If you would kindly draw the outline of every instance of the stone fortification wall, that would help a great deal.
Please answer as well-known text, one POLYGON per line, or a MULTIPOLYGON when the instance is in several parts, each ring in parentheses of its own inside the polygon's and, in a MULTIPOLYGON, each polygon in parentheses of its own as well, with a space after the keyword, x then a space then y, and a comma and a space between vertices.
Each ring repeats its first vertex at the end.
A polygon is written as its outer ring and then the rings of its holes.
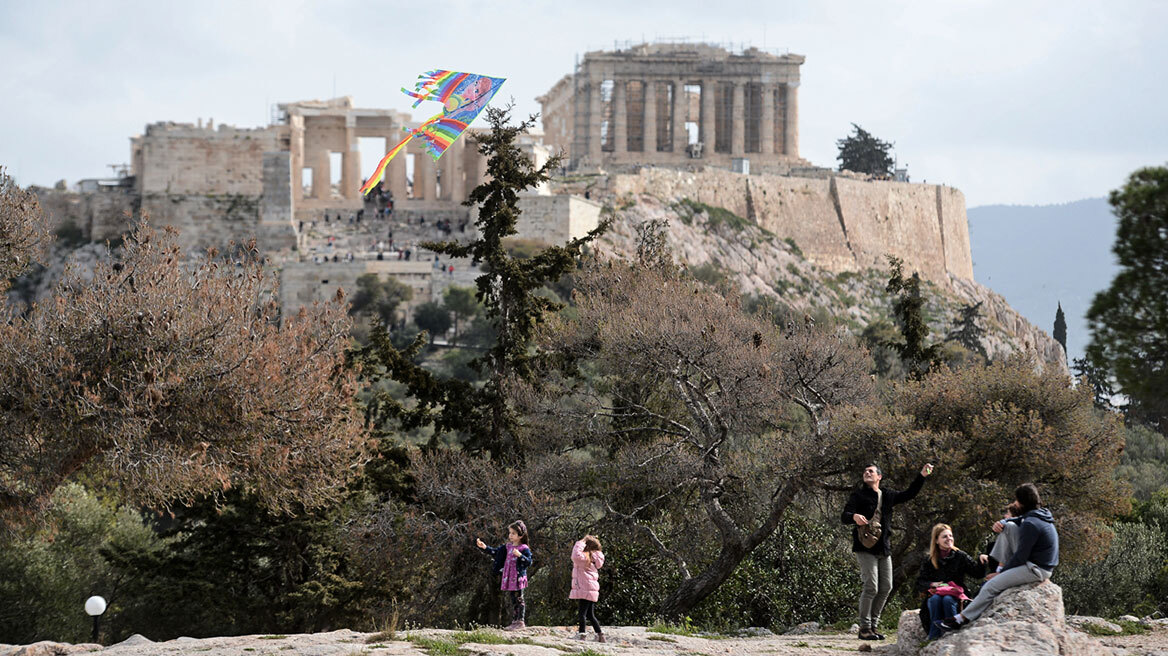
POLYGON ((407 311, 411 313, 414 307, 431 299, 431 281, 434 271, 432 262, 389 260, 357 260, 352 262, 324 263, 318 264, 311 261, 285 262, 280 274, 280 303, 284 316, 292 316, 302 307, 333 299, 339 287, 350 299, 355 292, 357 278, 368 273, 374 273, 384 278, 392 277, 414 289, 414 296, 407 306, 407 311))
POLYGON ((280 145, 280 130, 272 127, 244 129, 221 125, 216 129, 188 124, 157 123, 147 126, 146 134, 132 139, 133 163, 138 189, 143 195, 154 194, 241 194, 259 197, 263 191, 263 158, 265 152, 287 149, 280 145))
POLYGON ((599 224, 601 205, 592 201, 578 196, 562 195, 547 196, 543 195, 526 195, 520 197, 519 206, 521 213, 516 225, 518 238, 535 240, 554 245, 559 245, 575 238, 582 237, 599 224))
POLYGON ((260 196, 238 194, 220 195, 188 195, 146 194, 141 199, 142 213, 149 217, 151 225, 157 227, 172 226, 179 231, 178 240, 181 247, 188 252, 201 251, 209 247, 224 248, 230 242, 245 243, 260 233, 259 216, 260 196))
POLYGON ((129 230, 132 216, 137 218, 140 204, 138 195, 129 188, 118 187, 83 193, 32 187, 48 219, 51 229, 55 231, 70 224, 78 228, 86 240, 97 242, 113 239, 129 230))
POLYGON ((609 177, 609 190, 614 194, 649 194, 668 199, 689 199, 728 210, 749 219, 778 236, 794 240, 809 261, 835 272, 887 267, 886 254, 904 259, 907 269, 948 287, 950 275, 972 281, 973 275, 964 198, 959 190, 945 186, 854 179, 850 177, 810 178, 763 175, 745 175, 719 170, 692 172, 646 168, 635 174, 619 174, 609 177))

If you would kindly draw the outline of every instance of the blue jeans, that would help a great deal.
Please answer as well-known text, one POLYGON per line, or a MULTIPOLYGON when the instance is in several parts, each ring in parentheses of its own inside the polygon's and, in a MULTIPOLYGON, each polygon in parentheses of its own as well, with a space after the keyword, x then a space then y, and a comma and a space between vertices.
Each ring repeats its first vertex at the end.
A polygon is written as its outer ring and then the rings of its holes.
POLYGON ((927 601, 928 609, 931 621, 928 636, 929 639, 936 639, 941 637, 943 631, 933 622, 957 615, 959 607, 958 598, 953 596, 931 595, 927 601))

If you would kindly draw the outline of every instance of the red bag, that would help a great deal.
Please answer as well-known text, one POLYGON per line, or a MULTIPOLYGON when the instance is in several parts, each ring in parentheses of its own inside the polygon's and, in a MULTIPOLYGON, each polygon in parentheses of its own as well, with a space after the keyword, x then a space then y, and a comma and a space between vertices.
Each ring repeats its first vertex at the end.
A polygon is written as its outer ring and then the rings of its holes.
POLYGON ((943 596, 953 596, 958 598, 959 600, 968 601, 970 598, 966 596, 963 588, 950 581, 945 585, 939 586, 931 589, 932 594, 943 596))

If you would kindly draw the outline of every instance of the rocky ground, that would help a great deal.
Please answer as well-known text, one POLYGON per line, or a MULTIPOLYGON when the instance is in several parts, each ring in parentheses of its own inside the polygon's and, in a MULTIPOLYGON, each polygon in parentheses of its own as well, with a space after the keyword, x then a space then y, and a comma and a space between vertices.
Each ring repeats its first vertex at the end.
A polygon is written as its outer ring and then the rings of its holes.
MULTIPOLYGON (((97 645, 69 645, 45 643, 23 647, 0 647, 0 656, 33 656, 100 651, 103 656, 141 656, 161 654, 179 656, 261 656, 265 654, 317 656, 367 654, 371 656, 566 656, 573 653, 588 656, 724 656, 766 655, 785 656, 828 656, 874 648, 874 653, 897 653, 894 635, 886 643, 860 642, 853 634, 826 633, 725 638, 709 638, 648 632, 644 627, 613 627, 606 629, 608 643, 580 642, 573 639, 574 629, 567 627, 534 627, 517 633, 506 633, 491 629, 462 632, 429 629, 397 632, 394 637, 346 630, 314 634, 224 637, 203 639, 184 638, 156 643, 137 636, 119 644, 101 648, 97 645)), ((1123 654, 1168 656, 1168 627, 1158 627, 1146 635, 1105 638, 1102 644, 1122 650, 1123 654)))
POLYGON ((348 630, 312 634, 221 637, 202 639, 184 637, 157 643, 137 635, 109 647, 44 642, 26 646, 0 646, 0 656, 36 656, 96 652, 111 656, 181 655, 186 656, 259 656, 265 654, 407 656, 709 656, 779 655, 784 656, 826 656, 842 652, 864 651, 887 656, 994 656, 1007 653, 1019 656, 1168 656, 1168 619, 1125 620, 1130 631, 1135 626, 1141 633, 1096 638, 1078 629, 1094 624, 1099 630, 1121 632, 1123 627, 1098 618, 1065 616, 1060 586, 1047 582, 1006 590, 982 617, 961 630, 927 643, 916 610, 902 612, 898 632, 882 642, 859 641, 853 633, 824 633, 813 622, 801 625, 781 636, 764 629, 746 629, 739 635, 694 635, 662 632, 641 627, 610 627, 605 630, 607 643, 575 640, 574 627, 534 627, 511 633, 484 628, 467 631, 427 629, 377 633, 361 633, 348 630))

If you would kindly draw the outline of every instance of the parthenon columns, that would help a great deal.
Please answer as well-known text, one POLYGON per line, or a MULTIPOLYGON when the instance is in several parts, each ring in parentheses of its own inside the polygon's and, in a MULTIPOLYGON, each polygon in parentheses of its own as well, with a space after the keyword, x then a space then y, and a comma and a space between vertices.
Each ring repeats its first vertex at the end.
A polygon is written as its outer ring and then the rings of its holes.
POLYGON ((657 109, 656 92, 657 82, 650 79, 644 82, 644 116, 643 127, 644 131, 643 150, 648 153, 655 153, 657 149, 657 109))
POLYGON ((685 90, 685 80, 680 78, 673 81, 673 153, 678 156, 684 156, 688 140, 688 134, 686 130, 686 122, 689 105, 689 100, 685 90))
POLYGON ((794 157, 798 157, 797 128, 797 95, 798 83, 788 83, 786 87, 787 92, 785 106, 784 129, 784 155, 794 157))
POLYGON ((717 80, 710 78, 702 80, 701 93, 701 107, 700 118, 701 124, 700 139, 703 143, 703 153, 714 154, 716 143, 715 103, 717 80))
POLYGON ((734 81, 732 88, 731 140, 731 152, 733 156, 741 157, 745 151, 745 126, 746 118, 744 110, 744 84, 739 81, 734 81))
POLYGON ((628 151, 627 96, 627 82, 623 80, 615 80, 613 85, 612 100, 614 107, 612 133, 614 147, 613 151, 617 153, 624 153, 628 151))
POLYGON ((602 79, 598 76, 589 80, 588 88, 589 94, 589 119, 587 128, 588 132, 588 151, 589 159, 594 163, 599 163, 602 152, 601 126, 603 121, 603 100, 601 96, 602 92, 602 79))
POLYGON ((761 120, 759 133, 760 145, 760 153, 765 154, 774 154, 775 91, 775 86, 765 83, 761 88, 761 120))

